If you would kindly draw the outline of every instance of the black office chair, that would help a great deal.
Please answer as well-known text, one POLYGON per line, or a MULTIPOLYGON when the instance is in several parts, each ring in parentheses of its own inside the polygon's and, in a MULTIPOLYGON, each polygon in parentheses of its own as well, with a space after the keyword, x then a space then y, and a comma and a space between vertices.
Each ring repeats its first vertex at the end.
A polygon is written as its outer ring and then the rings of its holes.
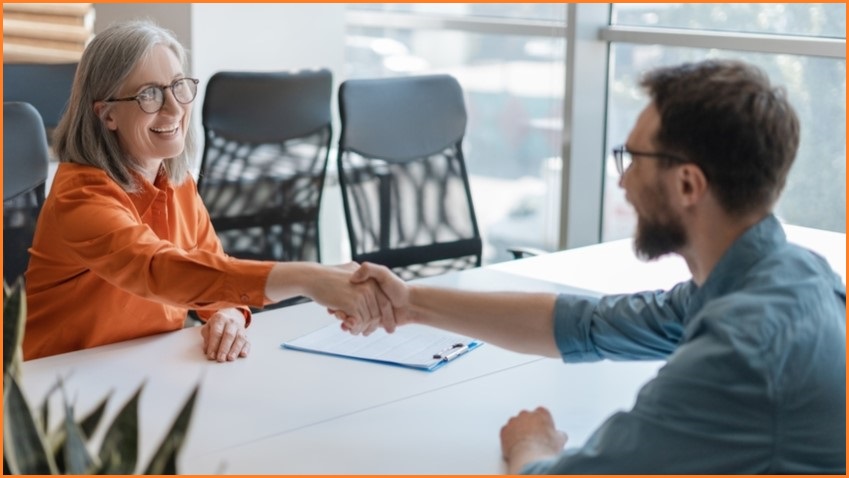
POLYGON ((45 198, 45 185, 48 173, 48 148, 42 119, 36 109, 28 103, 16 102, 5 102, 3 117, 3 173, 4 195, 3 232, 3 271, 4 279, 9 285, 25 272, 29 261, 28 250, 31 246, 37 219, 45 198))
POLYGON ((203 106, 202 120, 206 138, 199 180, 199 191, 226 252, 234 257, 281 261, 319 261, 318 214, 331 138, 331 105, 332 77, 328 70, 292 73, 270 72, 222 72, 214 74, 208 84, 203 106))
MULTIPOLYGON (((331 118, 332 73, 328 70, 293 72, 220 72, 213 75, 207 86, 202 113, 205 141, 198 187, 225 252, 237 258, 282 261, 320 261, 319 234, 319 210, 332 135, 331 118)), ((296 303, 301 300, 290 300, 280 305, 296 303)))
POLYGON ((353 260, 374 262, 391 268, 404 279, 427 276, 479 266, 481 262, 482 244, 476 220, 461 144, 464 137, 467 117, 461 87, 453 77, 446 75, 376 79, 347 80, 339 88, 339 104, 342 126, 338 152, 338 170, 353 260))
POLYGON ((32 104, 41 116, 47 134, 48 142, 52 144, 52 131, 58 124, 66 108, 78 63, 38 64, 20 63, 22 64, 3 64, 3 93, 4 101, 11 102, 26 102, 32 104))

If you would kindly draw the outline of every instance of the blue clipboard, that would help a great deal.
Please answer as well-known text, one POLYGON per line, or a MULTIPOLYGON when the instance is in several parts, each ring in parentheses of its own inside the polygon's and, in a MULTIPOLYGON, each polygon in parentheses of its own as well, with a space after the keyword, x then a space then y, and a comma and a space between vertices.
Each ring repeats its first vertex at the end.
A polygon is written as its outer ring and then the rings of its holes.
POLYGON ((293 340, 281 344, 281 348, 411 368, 424 371, 434 371, 481 346, 483 342, 475 339, 416 324, 401 326, 391 335, 380 329, 367 337, 352 335, 342 330, 338 324, 332 324, 293 340))

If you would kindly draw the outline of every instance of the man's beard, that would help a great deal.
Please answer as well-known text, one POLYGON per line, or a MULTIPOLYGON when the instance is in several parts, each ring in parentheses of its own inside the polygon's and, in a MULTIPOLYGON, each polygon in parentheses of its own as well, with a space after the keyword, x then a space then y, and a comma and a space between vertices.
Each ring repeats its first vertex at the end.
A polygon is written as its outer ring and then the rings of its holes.
POLYGON ((652 198, 654 212, 651 217, 642 216, 638 214, 636 234, 634 240, 634 249, 637 256, 643 260, 654 260, 664 255, 679 251, 687 244, 687 235, 681 220, 668 206, 667 195, 661 185, 656 191, 652 198))

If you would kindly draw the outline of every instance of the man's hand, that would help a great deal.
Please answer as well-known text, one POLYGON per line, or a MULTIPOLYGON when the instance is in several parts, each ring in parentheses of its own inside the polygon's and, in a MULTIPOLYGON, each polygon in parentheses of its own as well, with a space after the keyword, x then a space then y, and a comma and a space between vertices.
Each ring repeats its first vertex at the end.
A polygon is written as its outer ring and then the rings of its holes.
POLYGON ((532 411, 523 411, 510 419, 500 432, 503 457, 507 463, 508 474, 518 474, 524 466, 532 462, 558 455, 562 450, 567 440, 566 434, 556 429, 552 417, 548 410, 541 406, 532 411))
POLYGON ((250 344, 247 339, 245 325, 245 317, 238 309, 229 308, 220 310, 210 317, 206 323, 201 327, 201 334, 203 338, 203 350, 209 360, 215 360, 219 362, 232 361, 239 357, 246 357, 250 350, 250 344))

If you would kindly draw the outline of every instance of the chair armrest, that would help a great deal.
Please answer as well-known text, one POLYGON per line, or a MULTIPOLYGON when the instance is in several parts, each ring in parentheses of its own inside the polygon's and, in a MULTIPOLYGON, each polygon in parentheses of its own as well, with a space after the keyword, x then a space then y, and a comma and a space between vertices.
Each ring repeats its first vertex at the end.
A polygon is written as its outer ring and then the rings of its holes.
POLYGON ((531 257, 548 253, 548 251, 536 248, 530 247, 511 247, 506 250, 512 254, 514 259, 519 259, 527 257, 531 257))

